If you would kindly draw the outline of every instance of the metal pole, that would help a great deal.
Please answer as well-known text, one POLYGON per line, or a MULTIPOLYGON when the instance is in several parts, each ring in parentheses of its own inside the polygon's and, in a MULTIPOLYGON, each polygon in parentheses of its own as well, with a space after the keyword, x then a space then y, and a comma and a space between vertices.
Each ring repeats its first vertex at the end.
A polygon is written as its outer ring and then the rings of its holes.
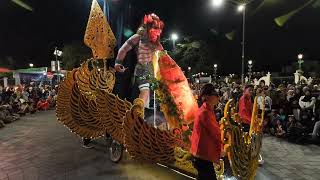
POLYGON ((172 40, 173 44, 173 50, 174 52, 176 48, 175 44, 175 40, 174 39, 172 40))
POLYGON ((107 4, 106 0, 104 0, 103 9, 104 14, 106 15, 106 2, 107 4))
POLYGON ((154 120, 153 118, 154 124, 155 129, 157 127, 156 122, 156 113, 157 115, 156 109, 157 111, 156 102, 156 93, 155 89, 153 93, 154 97, 153 107, 154 109, 154 120))
POLYGON ((59 84, 60 82, 60 77, 59 68, 58 70, 59 65, 58 62, 59 64, 58 60, 58 56, 57 47, 55 47, 55 52, 54 50, 55 54, 54 52, 56 59, 56 71, 58 75, 57 77, 58 79, 57 80, 59 84))
POLYGON ((108 0, 104 0, 103 9, 104 14, 106 17, 108 22, 111 23, 110 20, 109 9, 108 0))
POLYGON ((243 25, 242 40, 242 70, 241 81, 243 85, 244 83, 244 69, 245 53, 245 21, 246 9, 246 5, 245 8, 243 10, 243 25))

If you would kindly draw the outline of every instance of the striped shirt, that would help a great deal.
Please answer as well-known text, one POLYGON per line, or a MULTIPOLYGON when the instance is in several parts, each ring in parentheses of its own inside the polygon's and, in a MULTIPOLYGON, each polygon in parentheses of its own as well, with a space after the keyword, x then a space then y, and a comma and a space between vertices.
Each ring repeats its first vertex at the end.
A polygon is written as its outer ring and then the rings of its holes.
POLYGON ((143 64, 147 64, 151 62, 152 60, 153 55, 156 50, 163 50, 163 48, 161 44, 159 42, 159 45, 155 45, 149 42, 145 42, 143 40, 142 42, 141 35, 136 34, 132 36, 122 45, 122 46, 119 50, 117 57, 117 60, 123 61, 128 51, 129 51, 134 48, 135 48, 136 54, 137 52, 138 63, 143 64))

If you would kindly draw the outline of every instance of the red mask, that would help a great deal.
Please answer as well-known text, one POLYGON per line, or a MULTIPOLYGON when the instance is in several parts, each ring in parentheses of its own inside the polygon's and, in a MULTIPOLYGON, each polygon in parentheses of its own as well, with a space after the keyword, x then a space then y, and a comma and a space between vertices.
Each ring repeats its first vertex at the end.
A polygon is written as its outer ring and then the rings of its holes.
POLYGON ((146 26, 148 24, 152 26, 149 30, 148 33, 148 35, 149 41, 153 42, 153 43, 158 41, 160 38, 164 24, 159 18, 158 16, 152 13, 153 14, 145 15, 143 21, 143 22, 146 26))
POLYGON ((148 37, 149 35, 149 40, 154 43, 155 42, 159 39, 160 39, 160 38, 162 31, 161 29, 157 28, 152 28, 149 30, 148 37))

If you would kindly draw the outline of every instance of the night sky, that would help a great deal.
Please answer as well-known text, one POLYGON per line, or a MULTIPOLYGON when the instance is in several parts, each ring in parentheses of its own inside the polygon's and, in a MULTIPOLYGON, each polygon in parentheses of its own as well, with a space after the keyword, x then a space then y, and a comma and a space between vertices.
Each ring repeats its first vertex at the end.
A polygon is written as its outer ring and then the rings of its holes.
MULTIPOLYGON (((77 41, 82 42, 91 5, 91 0, 24 0, 34 11, 29 11, 8 0, 0 0, 0 59, 11 55, 21 69, 31 62, 38 66, 48 66, 53 58, 52 54, 55 46, 61 48, 66 44, 77 41)), ((172 31, 176 32, 181 36, 191 36, 209 41, 213 44, 212 49, 218 59, 218 63, 225 73, 240 72, 241 56, 241 16, 230 3, 225 4, 223 8, 215 9, 210 6, 210 0, 114 0, 111 15, 116 14, 125 3, 131 3, 130 11, 125 18, 125 26, 135 31, 140 22, 140 18, 146 13, 155 12, 166 23, 163 38, 167 38, 172 31), (225 34, 236 29, 236 37, 231 41, 225 38, 225 34)), ((246 53, 247 59, 253 59, 257 68, 262 70, 271 71, 280 70, 282 65, 296 60, 297 53, 303 53, 307 60, 320 60, 320 7, 316 8, 311 5, 306 7, 296 14, 282 27, 276 25, 273 19, 299 7, 310 0, 265 0, 269 3, 252 13, 263 0, 255 0, 248 8, 246 39, 246 53)))

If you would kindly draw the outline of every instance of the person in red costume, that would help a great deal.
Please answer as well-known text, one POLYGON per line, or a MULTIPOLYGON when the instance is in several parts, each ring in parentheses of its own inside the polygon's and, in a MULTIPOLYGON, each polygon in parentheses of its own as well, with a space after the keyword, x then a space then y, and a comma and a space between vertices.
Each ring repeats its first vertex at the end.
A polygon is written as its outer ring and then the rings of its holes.
POLYGON ((153 71, 152 58, 154 53, 158 50, 164 50, 160 42, 160 38, 164 24, 156 14, 152 13, 144 16, 142 24, 138 30, 138 32, 129 38, 122 46, 119 50, 114 67, 117 72, 123 73, 126 69, 122 64, 127 54, 130 50, 134 50, 136 53, 138 58, 134 73, 135 82, 137 83, 140 92, 139 97, 144 100, 145 107, 149 107, 150 84, 147 76, 153 76, 153 71))
POLYGON ((193 130, 191 138, 191 147, 190 151, 194 158, 194 166, 198 172, 198 179, 203 180, 212 180, 216 179, 216 177, 213 162, 218 164, 221 156, 222 148, 221 135, 220 128, 215 116, 214 111, 214 107, 219 103, 219 97, 217 92, 212 84, 207 84, 202 87, 200 94, 200 97, 203 103, 199 109, 195 118, 193 130))
POLYGON ((248 132, 250 129, 251 119, 253 107, 252 97, 254 86, 252 85, 247 85, 245 88, 243 95, 240 97, 239 102, 239 113, 242 123, 242 125, 245 131, 248 132))

